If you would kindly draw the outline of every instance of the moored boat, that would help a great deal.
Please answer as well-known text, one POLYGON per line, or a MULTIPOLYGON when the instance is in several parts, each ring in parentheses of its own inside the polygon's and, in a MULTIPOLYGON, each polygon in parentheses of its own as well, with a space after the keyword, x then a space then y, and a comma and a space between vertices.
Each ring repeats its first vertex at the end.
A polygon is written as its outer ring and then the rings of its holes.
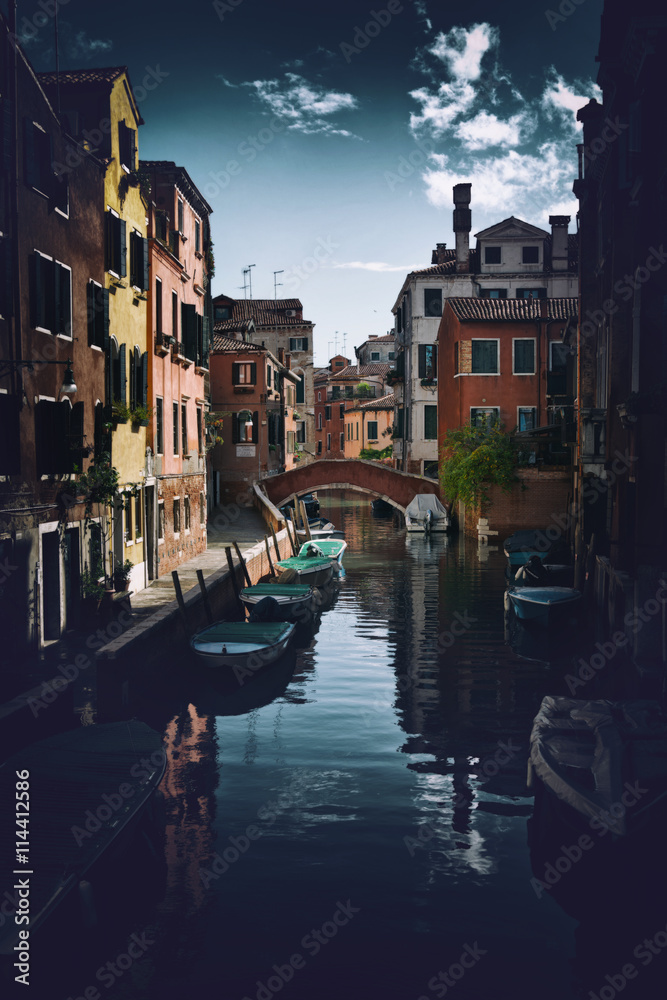
POLYGON ((247 587, 240 591, 240 599, 250 611, 268 596, 277 603, 277 610, 282 619, 289 619, 310 608, 314 598, 314 591, 312 586, 305 584, 283 584, 277 582, 273 583, 261 583, 247 587))
POLYGON ((449 513, 434 493, 416 494, 406 509, 405 516, 407 532, 448 532, 451 524, 449 513))
MULTIPOLYGON (((316 543, 318 551, 322 553, 327 558, 341 565, 344 552, 347 547, 347 544, 344 539, 328 538, 327 539, 319 538, 316 543)), ((298 554, 299 559, 307 557, 310 543, 306 542, 301 547, 298 554)))
POLYGON ((553 549, 554 544, 543 530, 535 529, 526 529, 517 531, 506 539, 503 544, 504 553, 509 560, 510 566, 517 567, 527 563, 531 556, 536 556, 544 562, 553 549))
POLYGON ((293 570, 298 583, 305 584, 315 587, 321 587, 330 581, 334 573, 334 564, 321 550, 318 543, 311 541, 301 548, 300 553, 306 550, 308 554, 295 556, 279 561, 276 565, 278 572, 282 574, 287 570, 293 570))
POLYGON ((610 831, 618 836, 625 836, 639 829, 645 821, 647 813, 660 803, 667 804, 667 717, 658 703, 653 701, 612 702, 603 700, 587 701, 562 697, 546 696, 534 721, 530 741, 529 784, 537 778, 550 799, 562 808, 563 819, 576 814, 601 836, 610 831))
POLYGON ((581 592, 573 588, 556 586, 510 586, 507 591, 509 599, 518 618, 524 622, 533 622, 547 627, 557 621, 562 621, 563 616, 575 610, 581 601, 582 596, 581 592))
POLYGON ((200 664, 210 667, 235 667, 255 669, 273 662, 285 652, 294 634, 295 625, 284 622, 224 622, 220 621, 198 632, 190 639, 190 645, 200 664))
MULTIPOLYGON (((12 829, 5 822, 0 843, 0 857, 5 873, 11 872, 20 853, 30 862, 24 866, 29 888, 30 934, 39 929, 85 877, 94 864, 114 853, 124 838, 128 841, 145 811, 164 774, 166 758, 160 734, 141 721, 132 720, 83 727, 42 740, 20 750, 0 767, 0 792, 5 803, 17 800, 17 820, 23 816, 27 825, 16 824, 12 829), (30 801, 35 808, 22 810, 18 798, 23 786, 23 775, 26 787, 22 802, 30 801)), ((5 918, 0 926, 0 954, 13 956, 20 929, 9 910, 4 909, 5 918)))

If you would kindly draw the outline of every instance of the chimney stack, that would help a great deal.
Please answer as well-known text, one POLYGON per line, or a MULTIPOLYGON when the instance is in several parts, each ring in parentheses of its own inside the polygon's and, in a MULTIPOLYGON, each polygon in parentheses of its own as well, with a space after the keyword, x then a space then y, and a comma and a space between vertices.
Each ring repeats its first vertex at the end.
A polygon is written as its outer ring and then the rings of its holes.
POLYGON ((285 353, 284 348, 280 347, 278 349, 278 360, 280 364, 284 364, 284 355, 285 353))
POLYGON ((453 191, 454 207, 453 220, 453 228, 456 240, 456 273, 469 273, 469 237, 472 226, 470 205, 472 184, 468 183, 462 183, 454 186, 453 191))
POLYGON ((435 250, 432 251, 432 256, 431 265, 439 265, 445 263, 446 255, 446 243, 438 243, 435 250))
POLYGON ((552 231, 552 271, 567 271, 569 259, 568 244, 568 226, 571 220, 571 216, 559 216, 553 215, 549 217, 549 221, 552 231))

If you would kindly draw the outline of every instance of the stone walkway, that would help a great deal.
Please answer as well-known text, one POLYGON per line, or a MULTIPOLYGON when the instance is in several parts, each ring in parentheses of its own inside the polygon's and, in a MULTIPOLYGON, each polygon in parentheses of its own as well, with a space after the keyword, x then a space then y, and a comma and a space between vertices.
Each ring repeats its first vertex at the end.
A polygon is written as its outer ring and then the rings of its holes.
MULTIPOLYGON (((208 525, 207 551, 178 566, 178 574, 183 594, 198 585, 196 573, 201 568, 205 579, 228 564, 224 548, 237 542, 242 552, 262 540, 270 531, 260 513, 253 507, 236 509, 233 519, 226 513, 224 508, 216 508, 209 514, 208 525)), ((152 614, 162 606, 175 600, 175 593, 171 573, 167 573, 142 590, 131 594, 132 615, 139 620, 152 614)))

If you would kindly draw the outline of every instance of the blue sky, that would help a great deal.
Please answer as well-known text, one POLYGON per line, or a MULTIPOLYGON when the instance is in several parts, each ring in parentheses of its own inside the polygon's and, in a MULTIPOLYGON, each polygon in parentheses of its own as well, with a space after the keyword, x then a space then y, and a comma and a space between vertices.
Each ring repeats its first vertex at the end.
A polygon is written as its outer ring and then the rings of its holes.
MULTIPOLYGON (((571 189, 576 170, 577 109, 598 92, 594 82, 602 0, 566 0, 545 8, 531 0, 450 4, 437 0, 381 0, 375 5, 344 0, 322 5, 306 0, 284 4, 269 0, 191 0, 187 5, 116 0, 112 6, 60 0, 61 66, 128 65, 145 123, 138 137, 141 158, 174 160, 186 168, 211 205, 216 264, 213 291, 242 297, 243 269, 252 263, 253 298, 274 296, 274 271, 280 270, 278 296, 301 298, 305 317, 315 322, 316 363, 325 363, 335 342, 349 354, 370 334, 385 334, 392 326, 391 307, 409 269, 428 266, 436 241, 452 245, 452 184, 471 181, 473 233, 512 214, 547 228, 548 214, 571 214, 574 232, 576 206, 571 189)), ((54 68, 53 24, 38 3, 20 1, 18 20, 28 56, 38 70, 54 68)))

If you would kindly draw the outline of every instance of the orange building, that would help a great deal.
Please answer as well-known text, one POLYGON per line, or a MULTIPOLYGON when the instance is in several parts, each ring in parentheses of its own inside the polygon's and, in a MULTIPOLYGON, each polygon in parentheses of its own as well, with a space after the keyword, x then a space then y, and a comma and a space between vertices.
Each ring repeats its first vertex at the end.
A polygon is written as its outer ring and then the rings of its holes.
MULTIPOLYGON (((395 400, 393 392, 380 398, 352 406, 344 412, 345 440, 345 458, 359 458, 362 450, 369 449, 380 452, 393 443, 391 435, 393 427, 395 400)), ((393 460, 389 457, 387 461, 391 464, 393 460)))

